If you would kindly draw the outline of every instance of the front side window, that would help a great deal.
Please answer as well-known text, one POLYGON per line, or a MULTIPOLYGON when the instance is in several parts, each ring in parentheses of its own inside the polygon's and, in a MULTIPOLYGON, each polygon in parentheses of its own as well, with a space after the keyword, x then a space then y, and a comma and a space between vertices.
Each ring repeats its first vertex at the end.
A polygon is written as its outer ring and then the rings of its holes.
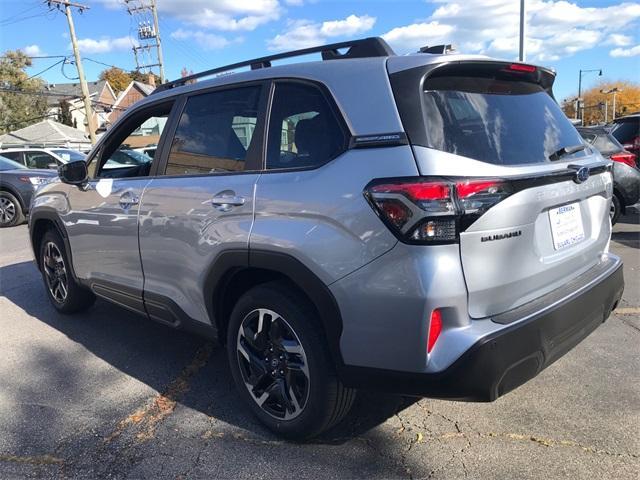
POLYGON ((194 95, 188 98, 172 141, 165 175, 186 175, 241 171, 245 169, 245 165, 251 148, 258 117, 258 109, 261 87, 253 86, 194 95))
POLYGON ((322 92, 314 86, 300 83, 277 83, 271 113, 267 154, 267 169, 306 168, 323 165, 341 153, 346 146, 346 137, 336 117, 322 92))
POLYGON ((58 163, 55 158, 47 153, 39 151, 24 151, 25 163, 28 168, 41 169, 56 168, 58 163))
MULTIPOLYGON (((171 110, 171 103, 150 109, 148 112, 140 112, 110 135, 103 148, 101 154, 96 156, 94 160, 99 157, 101 166, 95 177, 102 178, 120 178, 148 176, 155 158, 155 148, 150 154, 148 146, 158 144, 171 110)), ((90 175, 97 162, 93 161, 89 166, 90 175)))

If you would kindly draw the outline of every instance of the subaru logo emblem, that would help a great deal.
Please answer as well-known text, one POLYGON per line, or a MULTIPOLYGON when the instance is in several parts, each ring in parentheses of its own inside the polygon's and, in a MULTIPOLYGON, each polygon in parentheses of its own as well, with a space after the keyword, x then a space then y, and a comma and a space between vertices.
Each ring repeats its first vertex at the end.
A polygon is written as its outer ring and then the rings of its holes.
POLYGON ((576 183, 580 184, 584 182, 589 179, 590 175, 590 171, 588 167, 582 167, 577 170, 574 180, 576 183))

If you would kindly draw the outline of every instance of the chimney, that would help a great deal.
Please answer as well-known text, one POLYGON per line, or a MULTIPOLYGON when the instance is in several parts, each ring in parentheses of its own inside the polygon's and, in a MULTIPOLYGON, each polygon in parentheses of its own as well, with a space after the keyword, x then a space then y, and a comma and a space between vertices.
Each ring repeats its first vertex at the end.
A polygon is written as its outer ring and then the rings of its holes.
POLYGON ((155 88, 156 86, 155 77, 153 73, 151 71, 148 75, 148 84, 153 87, 155 88))

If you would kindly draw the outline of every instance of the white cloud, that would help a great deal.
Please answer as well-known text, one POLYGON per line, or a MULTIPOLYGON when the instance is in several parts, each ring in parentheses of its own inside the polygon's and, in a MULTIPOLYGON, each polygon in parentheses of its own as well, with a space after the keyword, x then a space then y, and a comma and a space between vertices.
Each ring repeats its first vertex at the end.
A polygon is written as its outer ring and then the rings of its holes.
MULTIPOLYGON (((128 36, 115 38, 105 37, 97 40, 91 38, 79 39, 77 43, 81 52, 86 54, 105 53, 116 51, 120 51, 131 50, 133 46, 139 44, 134 39, 128 36)), ((69 43, 69 49, 72 47, 69 43)))
POLYGON ((606 42, 608 45, 612 45, 620 47, 632 45, 633 41, 633 37, 627 35, 619 34, 610 34, 606 42))
POLYGON ((344 19, 327 21, 320 23, 314 22, 307 20, 288 20, 287 25, 286 32, 278 35, 268 41, 268 46, 270 50, 289 50, 309 47, 319 45, 326 43, 330 38, 344 36, 349 36, 363 33, 371 29, 375 23, 376 18, 366 15, 360 16, 354 15, 350 15, 344 19))
POLYGON ((201 31, 179 29, 171 33, 171 38, 182 40, 193 39, 203 50, 214 50, 226 47, 233 43, 238 43, 244 40, 240 37, 233 40, 230 40, 222 36, 201 31))
POLYGON ((355 35, 370 30, 374 25, 376 21, 376 18, 367 15, 357 16, 353 14, 342 20, 336 20, 323 22, 320 31, 323 35, 328 37, 339 36, 344 36, 355 35))
POLYGON ((289 5, 290 6, 301 6, 304 4, 303 0, 284 0, 285 4, 289 5))
MULTIPOLYGON (((414 51, 423 46, 444 43, 453 43, 458 46, 460 51, 467 53, 483 53, 510 58, 517 57, 519 26, 519 1, 508 0, 429 0, 438 6, 430 17, 412 24, 390 30, 382 36, 400 52, 414 51)), ((626 46, 632 44, 632 38, 622 33, 625 29, 631 29, 640 17, 640 4, 627 2, 605 7, 583 7, 566 0, 527 0, 527 55, 529 59, 541 61, 555 60, 596 46, 603 42, 617 46, 626 46)))
POLYGON ((640 44, 628 49, 622 48, 616 48, 610 51, 610 55, 613 57, 629 57, 636 56, 640 55, 640 44))
POLYGON ((159 0, 158 7, 160 14, 169 15, 189 24, 193 24, 203 28, 209 28, 227 31, 251 31, 261 25, 280 18, 282 8, 278 0, 183 0, 179 1, 171 0, 159 0))
POLYGON ((451 33, 456 29, 452 25, 440 24, 437 20, 432 22, 416 23, 401 27, 395 28, 383 35, 384 39, 395 46, 406 47, 418 46, 416 48, 430 44, 435 44, 450 43, 451 33))
POLYGON ((34 45, 29 45, 23 48, 22 51, 28 56, 38 56, 43 55, 43 53, 41 49, 37 44, 32 44, 34 45))

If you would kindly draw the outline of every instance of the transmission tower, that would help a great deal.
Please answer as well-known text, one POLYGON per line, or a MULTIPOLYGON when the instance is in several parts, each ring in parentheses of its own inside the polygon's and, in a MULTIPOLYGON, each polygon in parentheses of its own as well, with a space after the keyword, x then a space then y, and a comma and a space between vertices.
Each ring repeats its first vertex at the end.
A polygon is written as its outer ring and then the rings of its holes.
POLYGON ((124 0, 129 14, 133 17, 137 24, 137 37, 141 44, 133 47, 133 51, 137 70, 151 72, 152 67, 159 67, 160 77, 160 84, 165 82, 163 58, 157 11, 156 0, 124 0), (154 49, 156 53, 156 59, 152 58, 154 49))

